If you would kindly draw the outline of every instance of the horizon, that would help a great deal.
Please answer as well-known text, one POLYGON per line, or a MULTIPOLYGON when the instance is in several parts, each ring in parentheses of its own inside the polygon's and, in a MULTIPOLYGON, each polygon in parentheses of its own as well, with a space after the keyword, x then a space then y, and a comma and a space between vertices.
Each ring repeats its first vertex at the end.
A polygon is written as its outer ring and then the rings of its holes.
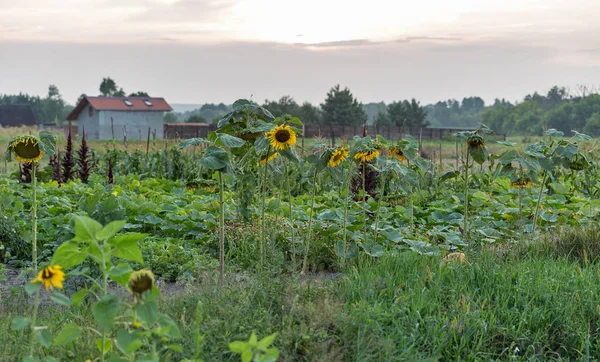
POLYGON ((0 46, 3 50, 0 60, 0 94, 30 93, 45 96, 49 84, 56 84, 67 103, 74 104, 81 93, 95 95, 103 77, 110 77, 127 92, 145 91, 175 104, 233 103, 237 98, 251 98, 259 103, 289 94, 299 103, 321 104, 331 87, 337 84, 348 88, 364 104, 415 98, 424 104, 479 95, 489 105, 496 97, 513 103, 536 91, 543 94, 555 84, 574 91, 578 85, 598 86, 600 81, 600 25, 594 20, 600 12, 600 2, 593 0, 532 0, 520 1, 430 0, 419 3, 374 0, 367 5, 354 1, 289 1, 284 4, 269 0, 207 0, 132 0, 125 5, 114 0, 55 0, 50 7, 43 0, 25 0, 17 3, 0 0, 0 46))

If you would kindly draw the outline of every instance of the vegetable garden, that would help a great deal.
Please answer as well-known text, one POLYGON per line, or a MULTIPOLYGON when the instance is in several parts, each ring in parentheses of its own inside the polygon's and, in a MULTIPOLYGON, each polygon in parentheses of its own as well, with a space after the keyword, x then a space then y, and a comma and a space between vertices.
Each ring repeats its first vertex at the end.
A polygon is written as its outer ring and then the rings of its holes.
POLYGON ((455 135, 461 157, 459 164, 423 159, 414 137, 392 140, 364 134, 333 148, 316 138, 304 149, 297 144, 302 122, 291 116, 274 118, 267 109, 247 100, 239 100, 206 139, 188 139, 154 151, 124 150, 112 142, 97 150, 89 149, 84 136, 76 156, 69 136, 65 152, 60 152, 53 134, 19 136, 9 141, 5 158, 18 160, 18 171, 0 177, 0 265, 7 274, 0 286, 0 319, 3 347, 0 359, 32 361, 81 360, 111 361, 218 360, 267 361, 283 360, 364 361, 403 360, 592 360, 600 358, 599 233, 596 226, 600 215, 598 155, 594 139, 575 131, 568 137, 556 130, 547 130, 541 140, 525 144, 498 140, 501 152, 491 153, 488 127, 455 135))

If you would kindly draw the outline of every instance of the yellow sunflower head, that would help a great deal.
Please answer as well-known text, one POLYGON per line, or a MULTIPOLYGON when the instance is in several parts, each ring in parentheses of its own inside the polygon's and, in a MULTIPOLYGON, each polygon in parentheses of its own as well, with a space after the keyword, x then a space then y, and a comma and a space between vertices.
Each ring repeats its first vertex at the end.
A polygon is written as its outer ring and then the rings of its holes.
POLYGON ((349 152, 347 148, 346 147, 342 147, 337 149, 332 152, 328 162, 329 167, 335 167, 341 164, 348 156, 349 152))
POLYGON ((142 269, 131 274, 128 281, 128 287, 129 291, 135 295, 141 296, 144 292, 151 290, 154 284, 154 275, 150 270, 142 269))
POLYGON ((402 150, 398 147, 395 147, 388 149, 388 153, 394 157, 401 162, 405 161, 406 159, 406 158, 402 150))
POLYGON ((533 183, 530 178, 518 178, 518 179, 512 182, 511 181, 510 187, 515 188, 525 188, 533 186, 533 183))
POLYGON ((274 153, 270 155, 269 156, 267 160, 266 155, 261 156, 260 162, 259 160, 259 165, 262 166, 266 165, 266 164, 274 159, 278 156, 278 153, 274 153))
POLYGON ((32 283, 42 283, 46 290, 50 290, 54 287, 61 289, 63 288, 62 283, 65 277, 65 275, 60 265, 55 265, 46 267, 39 272, 37 278, 32 281, 32 283))
POLYGON ((291 128, 289 125, 281 124, 265 134, 265 135, 269 141, 271 146, 277 150, 283 150, 296 144, 297 141, 295 132, 291 128))
POLYGON ((363 162, 369 162, 375 158, 376 157, 380 155, 380 151, 378 150, 372 150, 368 151, 364 151, 358 152, 354 155, 354 159, 363 162))
POLYGON ((12 141, 9 146, 10 150, 16 155, 18 161, 22 163, 27 163, 38 162, 42 159, 43 155, 43 151, 37 138, 32 136, 19 136, 12 141))

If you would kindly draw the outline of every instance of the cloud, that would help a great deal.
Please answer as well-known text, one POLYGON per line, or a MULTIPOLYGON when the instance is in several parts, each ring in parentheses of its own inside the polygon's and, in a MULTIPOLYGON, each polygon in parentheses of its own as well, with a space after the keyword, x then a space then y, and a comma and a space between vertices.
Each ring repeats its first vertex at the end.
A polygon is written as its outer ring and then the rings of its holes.
POLYGON ((326 48, 349 47, 363 47, 367 46, 390 45, 397 43, 424 42, 438 42, 460 41, 462 38, 454 37, 419 36, 412 36, 410 37, 400 38, 390 41, 373 41, 366 39, 359 39, 336 41, 316 43, 293 43, 297 46, 309 48, 326 48))

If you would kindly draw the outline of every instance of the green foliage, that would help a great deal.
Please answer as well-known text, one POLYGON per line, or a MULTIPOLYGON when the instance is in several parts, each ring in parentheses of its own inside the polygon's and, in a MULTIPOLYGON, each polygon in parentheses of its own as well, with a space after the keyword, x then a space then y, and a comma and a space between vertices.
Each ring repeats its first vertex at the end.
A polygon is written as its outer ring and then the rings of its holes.
POLYGON ((323 123, 329 125, 360 125, 366 119, 366 115, 362 108, 362 104, 354 97, 348 88, 341 89, 339 85, 335 85, 328 93, 324 103, 321 106, 323 118, 322 119, 323 123))
POLYGON ((273 362, 277 360, 279 356, 279 350, 274 347, 270 347, 273 343, 277 335, 277 332, 258 341, 256 334, 253 332, 250 337, 248 342, 238 341, 230 342, 229 347, 230 351, 237 354, 240 354, 242 362, 273 362))

